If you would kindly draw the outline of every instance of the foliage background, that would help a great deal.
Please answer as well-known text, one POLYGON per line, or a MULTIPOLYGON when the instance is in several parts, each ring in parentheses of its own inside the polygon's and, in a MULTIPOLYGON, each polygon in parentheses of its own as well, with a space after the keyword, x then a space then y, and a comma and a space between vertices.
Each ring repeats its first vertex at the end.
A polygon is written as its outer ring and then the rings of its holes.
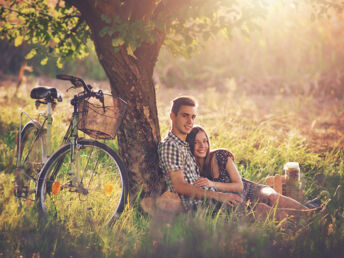
MULTIPOLYGON (((214 87, 218 89, 225 89, 229 87, 241 92, 260 94, 274 94, 278 93, 312 95, 322 96, 327 95, 342 97, 343 92, 343 67, 344 49, 342 44, 344 36, 343 27, 343 13, 331 12, 329 16, 323 15, 315 19, 312 15, 312 7, 304 5, 295 6, 285 1, 270 1, 270 8, 265 18, 258 23, 259 27, 249 33, 235 30, 231 39, 226 38, 226 33, 219 32, 216 37, 212 37, 207 41, 203 41, 197 53, 188 58, 175 56, 163 48, 160 54, 154 77, 157 84, 172 88, 203 88, 214 87)), ((50 58, 47 64, 43 66, 39 63, 44 57, 39 54, 28 63, 34 67, 33 75, 54 77, 57 72, 68 72, 96 80, 106 80, 106 76, 98 62, 91 42, 88 42, 90 55, 78 61, 67 59, 62 70, 56 67, 56 59, 50 58)), ((23 59, 24 53, 18 58, 18 62, 23 59)), ((3 73, 11 72, 3 69, 3 73)), ((24 52, 29 52, 28 48, 24 52)))

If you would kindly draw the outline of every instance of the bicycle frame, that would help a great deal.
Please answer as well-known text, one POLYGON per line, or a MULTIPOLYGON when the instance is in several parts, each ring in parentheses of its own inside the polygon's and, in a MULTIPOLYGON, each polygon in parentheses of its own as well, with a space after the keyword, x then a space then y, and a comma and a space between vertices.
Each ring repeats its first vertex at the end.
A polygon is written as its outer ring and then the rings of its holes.
MULTIPOLYGON (((95 97, 97 96, 90 91, 85 91, 85 94, 79 95, 75 95, 71 101, 72 106, 73 104, 74 111, 73 109, 72 119, 63 140, 63 144, 64 143, 70 142, 70 146, 71 150, 70 155, 71 155, 70 159, 71 165, 71 169, 70 173, 71 179, 71 186, 75 187, 77 192, 84 193, 85 189, 83 185, 83 178, 79 178, 80 176, 78 173, 79 169, 75 166, 79 165, 75 163, 77 153, 78 145, 78 125, 79 121, 78 104, 79 102, 91 97, 95 97)), ((53 175, 59 170, 62 164, 62 160, 60 165, 58 162, 53 175)), ((102 92, 100 93, 97 94, 102 94, 102 92)))
MULTIPOLYGON (((72 164, 70 174, 72 178, 72 183, 78 182, 79 178, 78 179, 79 175, 76 175, 75 171, 77 171, 74 166, 76 164, 74 164, 76 152, 78 135, 78 120, 79 118, 77 108, 77 104, 76 106, 77 101, 79 101, 80 97, 76 96, 75 95, 73 99, 71 102, 74 108, 73 114, 72 115, 72 119, 66 132, 65 136, 64 136, 62 145, 68 142, 70 142, 71 152, 70 151, 71 157, 71 162, 72 164)), ((61 160, 56 167, 54 172, 53 175, 56 174, 62 164, 61 160)), ((82 187, 83 186, 74 186, 78 188, 82 187)))

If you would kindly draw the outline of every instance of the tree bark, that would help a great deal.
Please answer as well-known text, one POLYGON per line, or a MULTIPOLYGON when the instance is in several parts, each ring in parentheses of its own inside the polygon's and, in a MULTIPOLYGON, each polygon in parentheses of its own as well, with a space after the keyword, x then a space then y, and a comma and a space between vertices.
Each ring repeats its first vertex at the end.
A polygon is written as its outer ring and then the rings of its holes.
POLYGON ((154 192, 160 193, 165 186, 163 182, 159 168, 157 149, 158 142, 160 141, 160 130, 159 126, 154 83, 152 77, 155 64, 162 44, 164 39, 164 35, 159 33, 154 43, 143 43, 135 52, 136 58, 129 56, 124 46, 116 53, 112 44, 112 38, 107 35, 103 37, 99 37, 99 32, 105 24, 101 20, 100 15, 104 10, 97 11, 89 6, 90 3, 77 1, 78 5, 77 7, 84 17, 92 32, 92 37, 99 60, 109 78, 112 94, 121 98, 128 102, 127 111, 117 136, 119 145, 120 156, 126 167, 129 177, 130 197, 134 198, 141 189, 144 194, 150 194, 154 192))
POLYGON ((108 55, 103 55, 105 51, 113 46, 106 46, 102 40, 95 40, 96 50, 101 57, 100 61, 110 81, 111 89, 114 96, 119 96, 128 102, 127 112, 124 118, 118 134, 118 139, 120 155, 126 166, 129 177, 130 193, 133 195, 139 191, 142 186, 143 193, 149 193, 153 191, 159 191, 161 177, 159 171, 157 149, 157 145, 160 140, 160 131, 158 121, 158 114, 157 110, 155 89, 151 74, 146 70, 153 70, 152 64, 146 63, 141 64, 128 55, 125 49, 121 49, 120 54, 108 55))

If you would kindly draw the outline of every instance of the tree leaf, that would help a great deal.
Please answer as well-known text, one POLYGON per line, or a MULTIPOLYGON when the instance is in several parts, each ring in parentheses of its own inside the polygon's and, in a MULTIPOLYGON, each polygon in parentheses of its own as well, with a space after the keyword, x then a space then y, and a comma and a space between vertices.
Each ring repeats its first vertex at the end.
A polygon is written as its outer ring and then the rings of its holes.
POLYGON ((130 44, 127 46, 127 54, 135 58, 136 60, 137 58, 134 53, 135 49, 134 47, 134 50, 130 44))
POLYGON ((98 33, 101 37, 104 37, 106 33, 107 34, 108 34, 109 28, 110 27, 106 26, 102 28, 98 33))
POLYGON ((19 35, 15 38, 14 44, 16 48, 17 47, 21 45, 23 41, 23 37, 19 35))
POLYGON ((57 67, 60 69, 62 69, 63 65, 62 59, 63 58, 59 57, 56 62, 57 67))
POLYGON ((112 40, 112 46, 114 47, 118 47, 122 46, 125 42, 122 38, 116 38, 112 40))
POLYGON ((47 57, 43 59, 42 59, 40 63, 43 67, 44 66, 46 65, 48 61, 48 57, 47 57))
POLYGON ((25 59, 27 59, 28 60, 33 58, 37 53, 36 49, 32 49, 25 57, 25 59))
POLYGON ((108 24, 111 24, 111 19, 107 16, 105 14, 101 14, 101 20, 108 24))

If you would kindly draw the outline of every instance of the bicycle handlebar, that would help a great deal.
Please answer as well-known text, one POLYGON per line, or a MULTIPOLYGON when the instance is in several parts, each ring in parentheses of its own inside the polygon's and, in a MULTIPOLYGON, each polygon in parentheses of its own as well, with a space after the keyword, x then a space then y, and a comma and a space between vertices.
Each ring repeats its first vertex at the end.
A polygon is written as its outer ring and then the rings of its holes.
POLYGON ((86 92, 87 93, 81 96, 75 96, 75 97, 72 102, 72 104, 79 101, 80 99, 84 99, 90 97, 94 97, 96 98, 102 103, 104 111, 105 113, 104 96, 102 90, 100 90, 97 92, 92 91, 92 86, 86 84, 83 79, 69 75, 58 74, 57 76, 56 74, 56 78, 62 80, 67 80, 69 81, 77 88, 82 86, 86 92))
POLYGON ((70 81, 76 88, 78 88, 82 86, 87 93, 91 93, 91 89, 92 87, 86 84, 83 79, 69 75, 59 74, 55 76, 57 79, 70 81))
POLYGON ((69 75, 58 74, 57 76, 56 74, 56 78, 62 80, 72 80, 76 79, 76 77, 69 75))

